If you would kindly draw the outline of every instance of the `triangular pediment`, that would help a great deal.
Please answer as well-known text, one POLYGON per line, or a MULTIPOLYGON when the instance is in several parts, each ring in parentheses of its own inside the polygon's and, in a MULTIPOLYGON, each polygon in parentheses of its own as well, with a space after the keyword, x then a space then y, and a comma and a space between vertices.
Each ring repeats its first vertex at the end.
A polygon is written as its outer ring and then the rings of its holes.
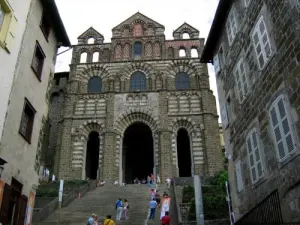
POLYGON ((83 39, 87 37, 102 38, 104 38, 102 34, 101 34, 96 30, 92 27, 91 27, 83 33, 77 38, 79 39, 83 39))
POLYGON ((137 21, 141 21, 146 24, 152 24, 155 28, 159 27, 164 29, 164 26, 161 24, 155 21, 139 12, 136 13, 127 19, 116 26, 111 30, 115 31, 114 30, 122 29, 124 26, 131 25, 137 22, 137 21))
POLYGON ((198 30, 192 26, 185 22, 181 25, 181 26, 174 31, 174 33, 180 33, 188 31, 193 32, 199 32, 199 30, 198 30))

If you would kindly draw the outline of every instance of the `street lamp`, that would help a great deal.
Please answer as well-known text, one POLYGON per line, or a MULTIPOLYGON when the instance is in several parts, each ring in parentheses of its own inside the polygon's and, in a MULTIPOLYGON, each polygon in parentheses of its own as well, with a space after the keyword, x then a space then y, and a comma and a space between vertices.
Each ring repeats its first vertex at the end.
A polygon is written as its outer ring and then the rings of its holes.
POLYGON ((2 173, 4 169, 4 164, 8 163, 4 160, 5 159, 0 158, 0 179, 2 174, 2 173))

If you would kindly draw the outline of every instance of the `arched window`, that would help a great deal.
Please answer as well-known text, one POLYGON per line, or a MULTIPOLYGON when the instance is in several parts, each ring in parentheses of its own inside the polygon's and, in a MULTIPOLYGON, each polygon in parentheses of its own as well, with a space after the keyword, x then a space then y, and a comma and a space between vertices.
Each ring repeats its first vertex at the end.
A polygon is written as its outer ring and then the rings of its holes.
POLYGON ((88 44, 94 44, 95 40, 95 39, 91 37, 91 38, 88 39, 88 44))
POLYGON ((80 55, 80 63, 86 63, 87 61, 87 54, 88 53, 84 52, 80 55))
POLYGON ((179 51, 179 57, 186 57, 186 50, 183 48, 182 47, 179 51))
POLYGON ((185 39, 190 39, 190 35, 187 33, 183 33, 182 38, 185 39))
POLYGON ((99 60, 99 52, 95 52, 93 53, 93 57, 92 61, 94 62, 98 62, 99 60))
POLYGON ((145 74, 139 71, 136 71, 138 72, 134 72, 131 76, 130 81, 130 90, 133 91, 139 91, 146 90, 146 78, 145 74))
POLYGON ((136 42, 134 45, 134 54, 135 58, 137 56, 142 56, 142 46, 141 42, 136 42))
POLYGON ((196 48, 192 48, 191 51, 191 57, 194 58, 198 58, 198 52, 196 48))
POLYGON ((102 79, 99 77, 95 77, 97 76, 90 78, 88 82, 88 93, 97 93, 102 92, 102 79))
POLYGON ((183 72, 181 72, 177 74, 175 78, 175 85, 177 90, 181 90, 188 89, 190 88, 190 84, 189 75, 183 72))

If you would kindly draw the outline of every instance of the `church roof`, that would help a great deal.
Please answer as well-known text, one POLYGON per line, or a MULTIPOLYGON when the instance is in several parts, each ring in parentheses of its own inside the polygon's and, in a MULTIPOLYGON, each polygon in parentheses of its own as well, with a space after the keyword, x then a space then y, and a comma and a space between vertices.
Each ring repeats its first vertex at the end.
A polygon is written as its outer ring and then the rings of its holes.
POLYGON ((174 31, 172 32, 175 33, 180 32, 184 30, 184 31, 188 29, 189 30, 195 32, 199 32, 199 30, 198 30, 189 24, 185 22, 181 25, 181 26, 174 31))
POLYGON ((141 20, 145 22, 146 23, 150 23, 154 24, 155 27, 159 27, 166 28, 163 25, 155 21, 150 18, 139 12, 136 13, 119 24, 112 29, 113 30, 122 28, 124 24, 125 25, 130 24, 137 20, 141 20))
POLYGON ((88 29, 77 38, 79 39, 84 38, 92 34, 92 35, 96 37, 100 37, 104 38, 102 34, 101 34, 96 30, 92 27, 91 27, 88 29))

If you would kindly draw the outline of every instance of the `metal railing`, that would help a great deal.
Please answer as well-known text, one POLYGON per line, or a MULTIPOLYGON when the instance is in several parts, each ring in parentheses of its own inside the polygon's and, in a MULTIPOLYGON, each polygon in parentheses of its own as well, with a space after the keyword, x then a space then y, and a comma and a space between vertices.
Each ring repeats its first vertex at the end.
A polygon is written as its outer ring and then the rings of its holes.
POLYGON ((254 208, 246 214, 239 220, 234 224, 237 225, 250 225, 254 224, 263 225, 281 225, 283 224, 280 204, 278 191, 276 190, 275 190, 254 208))

